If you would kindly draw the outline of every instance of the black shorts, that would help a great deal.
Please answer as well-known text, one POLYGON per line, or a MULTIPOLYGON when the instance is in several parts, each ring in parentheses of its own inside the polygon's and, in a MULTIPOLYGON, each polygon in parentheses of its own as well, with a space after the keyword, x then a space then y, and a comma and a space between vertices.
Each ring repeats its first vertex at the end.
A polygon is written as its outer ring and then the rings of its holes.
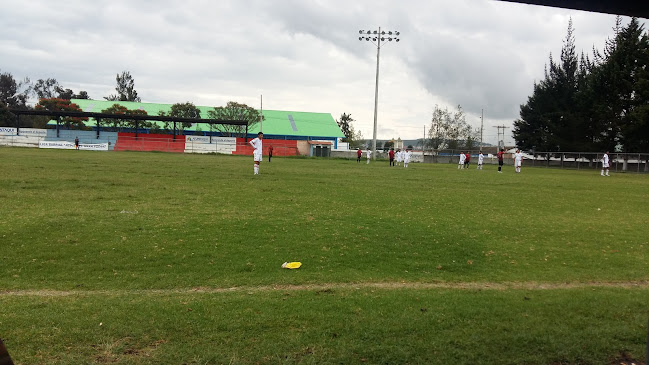
POLYGON ((499 160, 498 164, 500 165, 498 166, 503 166, 504 162, 503 160, 499 160))

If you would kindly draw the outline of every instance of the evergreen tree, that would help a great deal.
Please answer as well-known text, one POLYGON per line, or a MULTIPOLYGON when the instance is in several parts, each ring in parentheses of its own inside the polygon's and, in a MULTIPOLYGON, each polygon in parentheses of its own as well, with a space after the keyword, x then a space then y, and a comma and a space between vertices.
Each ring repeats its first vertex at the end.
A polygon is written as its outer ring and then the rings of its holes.
POLYGON ((139 102, 142 100, 138 96, 137 92, 134 88, 134 80, 129 71, 123 71, 121 75, 117 73, 116 79, 117 85, 115 89, 118 93, 103 98, 109 101, 126 101, 139 102))
POLYGON ((521 106, 520 118, 514 122, 513 136, 520 148, 524 149, 542 151, 560 151, 583 150, 587 139, 584 130, 588 118, 576 106, 579 88, 583 84, 586 77, 587 69, 585 65, 580 65, 575 48, 574 27, 570 19, 559 62, 555 62, 551 53, 549 59, 549 68, 546 66, 545 79, 534 85, 533 95, 529 98, 527 103, 521 106))

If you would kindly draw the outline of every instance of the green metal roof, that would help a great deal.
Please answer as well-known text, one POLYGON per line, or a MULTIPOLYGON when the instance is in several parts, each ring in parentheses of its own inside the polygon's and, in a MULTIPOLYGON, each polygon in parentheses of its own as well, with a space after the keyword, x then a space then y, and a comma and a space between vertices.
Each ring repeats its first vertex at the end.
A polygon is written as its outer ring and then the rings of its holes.
MULTIPOLYGON (((249 133, 257 133, 263 126, 263 133, 271 135, 329 137, 345 137, 330 113, 321 113, 267 110, 263 110, 263 114, 265 118, 262 125, 258 123, 249 129, 249 133)), ((93 100, 81 99, 72 99, 71 101, 79 106, 84 112, 99 112, 110 107, 114 104, 118 104, 130 109, 140 109, 146 111, 148 115, 158 115, 159 111, 170 112, 172 104, 142 103, 118 101, 93 100)), ((201 112, 201 118, 208 118, 208 110, 212 110, 214 107, 202 106, 196 106, 201 112)), ((92 119, 85 123, 90 126, 94 126, 96 122, 92 119)), ((188 129, 191 130, 196 130, 196 125, 188 129)), ((206 126, 202 126, 201 129, 206 131, 206 126)), ((163 122, 157 122, 161 127, 163 122)))

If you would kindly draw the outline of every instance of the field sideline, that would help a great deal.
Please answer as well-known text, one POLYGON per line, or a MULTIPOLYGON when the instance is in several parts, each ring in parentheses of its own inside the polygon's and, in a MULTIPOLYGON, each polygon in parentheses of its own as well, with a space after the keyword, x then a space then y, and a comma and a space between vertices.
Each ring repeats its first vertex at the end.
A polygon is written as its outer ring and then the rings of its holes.
POLYGON ((510 166, 498 175, 495 166, 458 171, 456 165, 411 164, 408 168, 387 166, 387 161, 357 164, 355 160, 282 158, 262 162, 260 176, 252 176, 252 157, 132 152, 101 152, 0 148, 0 330, 0 334, 17 364, 121 363, 125 364, 316 363, 617 364, 625 361, 643 363, 649 315, 649 240, 646 229, 649 218, 649 181, 645 175, 627 174, 600 177, 598 171, 576 171, 526 167, 517 175, 510 166), (302 261, 300 270, 284 270, 279 267, 284 261, 302 261))

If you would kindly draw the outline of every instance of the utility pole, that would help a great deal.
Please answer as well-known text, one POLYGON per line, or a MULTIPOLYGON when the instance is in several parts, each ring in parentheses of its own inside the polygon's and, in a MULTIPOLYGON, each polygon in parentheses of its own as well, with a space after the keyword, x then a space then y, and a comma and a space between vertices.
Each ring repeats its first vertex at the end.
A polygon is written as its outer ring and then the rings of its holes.
POLYGON ((504 141, 505 129, 506 129, 510 128, 502 124, 502 126, 495 126, 495 128, 498 128, 498 149, 503 148, 504 148, 504 141), (500 136, 500 132, 501 128, 503 130, 502 132, 503 138, 501 141, 500 136), (501 147, 501 143, 502 141, 502 145, 501 147))
POLYGON ((482 149, 482 132, 484 129, 484 109, 480 109, 482 110, 480 116, 480 149, 482 149))
POLYGON ((380 26, 377 30, 369 31, 359 30, 359 41, 365 40, 370 41, 377 46, 377 56, 376 71, 375 92, 374 119, 373 139, 372 146, 372 159, 376 159, 376 150, 377 128, 378 91, 379 81, 379 65, 380 51, 382 42, 389 42, 393 41, 399 42, 399 37, 400 32, 396 31, 381 31, 380 26))
POLYGON ((259 131, 262 132, 264 131, 264 95, 260 95, 259 98, 260 105, 259 105, 261 113, 259 115, 259 131))

